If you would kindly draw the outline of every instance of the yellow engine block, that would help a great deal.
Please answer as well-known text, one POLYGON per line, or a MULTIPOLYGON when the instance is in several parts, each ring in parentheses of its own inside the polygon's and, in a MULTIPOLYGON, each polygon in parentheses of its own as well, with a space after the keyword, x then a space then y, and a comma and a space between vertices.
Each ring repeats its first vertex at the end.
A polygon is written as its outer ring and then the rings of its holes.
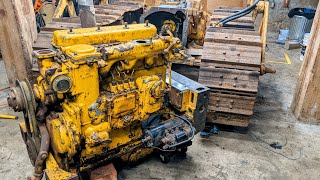
POLYGON ((33 87, 23 86, 21 81, 7 100, 15 110, 28 110, 30 118, 20 125, 23 136, 26 144, 34 144, 33 148, 28 147, 30 158, 35 166, 35 172, 33 177, 40 177, 44 168, 48 179, 64 179, 74 177, 80 172, 97 166, 104 162, 119 158, 131 161, 136 160, 149 154, 154 148, 175 151, 188 146, 195 133, 203 128, 207 103, 208 89, 194 82, 186 81, 181 77, 172 84, 172 75, 170 67, 171 61, 185 57, 181 48, 180 40, 171 36, 158 36, 155 26, 151 24, 139 24, 135 25, 93 28, 56 31, 53 38, 53 45, 56 49, 35 51, 39 67, 40 75, 33 87), (45 130, 47 129, 51 148, 44 149, 45 130), (34 98, 33 103, 29 104, 24 95, 29 93, 34 98), (181 102, 175 99, 181 95, 181 102), (34 111, 25 107, 33 107, 34 111), (29 138, 30 134, 37 138, 29 138))

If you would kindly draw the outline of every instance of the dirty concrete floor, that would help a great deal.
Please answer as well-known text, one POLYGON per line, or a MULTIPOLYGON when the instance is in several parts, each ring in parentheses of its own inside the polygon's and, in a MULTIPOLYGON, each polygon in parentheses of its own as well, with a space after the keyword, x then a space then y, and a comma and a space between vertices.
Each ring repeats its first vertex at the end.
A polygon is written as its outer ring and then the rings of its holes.
MULTIPOLYGON (((286 51, 283 46, 275 44, 274 41, 276 34, 270 33, 269 38, 267 60, 272 61, 285 62, 284 52, 288 53, 293 64, 278 64, 268 63, 278 70, 276 75, 271 74, 261 77, 260 89, 254 115, 252 118, 248 134, 240 134, 229 132, 222 132, 207 139, 202 139, 197 135, 185 158, 177 157, 167 164, 162 164, 158 158, 154 157, 135 167, 129 168, 125 168, 119 173, 123 179, 242 179, 320 179, 320 126, 301 123, 295 119, 291 112, 290 107, 298 73, 301 63, 299 59, 299 50, 286 51), (268 144, 278 142, 282 144, 287 144, 280 150, 272 149, 268 144)), ((25 146, 20 136, 18 125, 18 121, 6 120, 0 120, 0 175, 1 179, 23 179, 32 172, 32 167, 28 158, 25 146)), ((7 85, 3 62, 0 60, 0 87, 7 85)), ((0 113, 12 113, 7 107, 0 107, 0 113)), ((0 104, 5 101, 5 93, 0 93, 0 104)))

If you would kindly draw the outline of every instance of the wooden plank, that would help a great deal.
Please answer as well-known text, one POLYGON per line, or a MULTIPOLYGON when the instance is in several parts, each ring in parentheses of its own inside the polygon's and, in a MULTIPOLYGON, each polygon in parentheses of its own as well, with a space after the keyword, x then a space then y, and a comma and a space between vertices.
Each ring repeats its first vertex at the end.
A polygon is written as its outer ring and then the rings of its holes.
MULTIPOLYGON (((229 8, 227 9, 232 9, 232 7, 235 7, 237 9, 241 9, 241 8, 246 6, 246 0, 223 0, 225 1, 219 0, 208 0, 207 5, 208 12, 212 13, 217 7, 219 7, 223 6, 229 8)), ((226 9, 225 7, 224 9, 226 9)))
POLYGON ((218 43, 210 43, 206 42, 206 47, 205 45, 203 54, 211 54, 219 56, 220 55, 225 57, 234 56, 241 58, 256 58, 260 59, 258 61, 260 64, 261 54, 261 47, 255 46, 236 45, 228 44, 227 45, 218 43))
POLYGON ((210 27, 212 28, 208 28, 207 32, 216 32, 225 33, 238 34, 249 35, 256 36, 260 36, 260 33, 256 31, 251 31, 240 29, 228 28, 224 27, 220 28, 216 28, 210 27))
POLYGON ((250 116, 241 115, 237 114, 228 113, 210 112, 208 113, 207 114, 207 122, 219 124, 234 126, 239 127, 248 127, 249 125, 250 120, 250 116))
POLYGON ((207 52, 203 54, 202 58, 202 62, 211 63, 219 63, 232 64, 236 64, 246 66, 254 66, 259 67, 261 63, 261 57, 243 57, 228 55, 218 55, 214 52, 207 52))
POLYGON ((213 63, 218 63, 235 64, 247 66, 260 66, 261 62, 261 47, 255 46, 236 45, 230 44, 213 43, 209 42, 205 42, 204 49, 202 57, 202 62, 213 63))
POLYGON ((235 69, 242 70, 255 71, 259 72, 260 70, 260 65, 259 67, 255 66, 251 66, 247 64, 248 65, 243 64, 235 63, 228 62, 227 64, 223 62, 215 61, 217 62, 205 62, 205 60, 204 59, 201 63, 201 66, 205 67, 218 68, 235 69))
POLYGON ((256 57, 261 58, 261 47, 255 46, 238 45, 228 44, 213 43, 209 42, 205 42, 204 50, 206 54, 207 50, 217 51, 214 53, 219 54, 232 55, 242 57, 256 57))
POLYGON ((251 97, 232 95, 226 94, 210 93, 209 100, 208 110, 211 111, 222 112, 239 114, 244 115, 253 115, 253 109, 255 102, 256 98, 255 97, 251 97))
POLYGON ((209 79, 218 78, 222 80, 223 81, 229 80, 229 79, 236 83, 237 82, 245 81, 252 82, 257 82, 259 79, 259 75, 261 75, 257 72, 247 71, 239 70, 221 69, 215 68, 214 70, 213 68, 201 67, 201 73, 200 71, 201 76, 207 77, 209 79))
POLYGON ((1 41, 0 45, 1 51, 7 71, 8 77, 10 83, 14 83, 16 79, 22 80, 25 78, 32 78, 31 70, 32 68, 32 45, 37 36, 37 31, 35 17, 33 8, 32 1, 20 0, 0 0, 0 37, 1 41))
POLYGON ((53 18, 52 21, 55 22, 60 22, 71 23, 75 23, 80 24, 80 18, 78 17, 71 17, 73 18, 67 17, 63 17, 61 18, 53 18))
POLYGON ((261 41, 259 36, 255 36, 238 34, 220 33, 215 32, 217 33, 208 32, 206 35, 205 40, 205 42, 212 42, 230 44, 244 45, 253 46, 260 46, 261 48, 261 41))
POLYGON ((235 9, 223 9, 220 7, 222 9, 218 9, 220 8, 214 10, 213 14, 218 13, 236 13, 240 11, 240 9, 239 8, 235 9))
POLYGON ((300 42, 296 42, 286 41, 285 43, 285 47, 284 45, 285 49, 289 50, 302 48, 301 47, 301 46, 300 42))
POLYGON ((294 95, 293 101, 291 107, 293 111, 295 116, 300 120, 305 122, 318 123, 320 122, 320 90, 319 92, 320 84, 320 35, 319 31, 320 27, 320 5, 319 3, 314 20, 313 25, 310 36, 310 42, 307 48, 303 63, 300 70, 299 76, 294 95))
POLYGON ((214 8, 214 12, 217 10, 234 10, 239 11, 243 9, 244 7, 245 6, 239 7, 241 6, 232 6, 228 5, 227 7, 226 3, 222 3, 224 4, 219 6, 215 9, 214 8))
POLYGON ((239 96, 252 97, 256 97, 257 95, 257 93, 255 92, 250 92, 236 91, 232 90, 220 89, 211 89, 210 92, 218 94, 224 94, 235 95, 239 96))
POLYGON ((248 92, 252 92, 256 93, 258 90, 259 77, 259 73, 257 72, 248 72, 245 74, 240 74, 244 72, 242 72, 238 70, 218 69, 202 68, 201 66, 199 74, 199 83, 200 83, 210 88, 219 89, 232 90, 248 92))
POLYGON ((41 28, 41 33, 45 31, 48 32, 52 32, 56 30, 62 30, 72 28, 80 28, 81 26, 80 24, 74 23, 57 22, 51 22, 46 25, 46 26, 41 28))

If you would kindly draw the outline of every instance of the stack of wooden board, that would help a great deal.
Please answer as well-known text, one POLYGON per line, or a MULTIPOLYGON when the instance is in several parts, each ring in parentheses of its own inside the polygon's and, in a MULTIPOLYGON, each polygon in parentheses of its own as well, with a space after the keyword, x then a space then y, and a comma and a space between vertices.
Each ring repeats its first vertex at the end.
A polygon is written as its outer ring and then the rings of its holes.
MULTIPOLYGON (((209 27, 206 34, 199 74, 199 82, 211 89, 208 111, 207 117, 207 121, 210 122, 235 126, 246 127, 249 125, 250 116, 253 115, 253 110, 256 99, 258 88, 261 64, 261 55, 262 47, 260 34, 254 30, 254 22, 251 15, 246 15, 227 24, 222 28, 209 27)), ((227 17, 239 10, 220 7, 214 11, 211 21, 212 24, 223 18, 227 17)))

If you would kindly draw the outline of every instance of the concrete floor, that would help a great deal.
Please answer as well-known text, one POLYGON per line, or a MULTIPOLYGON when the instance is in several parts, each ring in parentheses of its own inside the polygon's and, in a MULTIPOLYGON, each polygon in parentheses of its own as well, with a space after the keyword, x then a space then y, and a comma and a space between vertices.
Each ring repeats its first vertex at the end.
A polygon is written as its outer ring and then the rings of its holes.
MULTIPOLYGON (((119 172, 123 179, 315 179, 320 179, 320 126, 301 123, 295 119, 290 109, 290 105, 298 74, 301 63, 299 59, 299 50, 286 51, 281 45, 275 44, 273 40, 277 34, 269 34, 269 39, 267 57, 267 61, 281 61, 285 62, 284 52, 288 53, 292 63, 291 65, 285 64, 270 64, 277 69, 277 74, 273 75, 271 74, 261 77, 260 89, 254 115, 252 118, 248 134, 240 134, 229 132, 222 132, 207 139, 202 139, 197 135, 185 158, 177 157, 167 164, 162 164, 157 157, 151 158, 144 163, 132 168, 126 168, 119 172), (262 142, 262 140, 268 143, 278 142, 282 144, 288 143, 280 150, 274 150, 267 144, 262 142)), ((4 120, 0 120, 0 179, 23 179, 32 172, 32 167, 29 161, 25 147, 19 132, 18 121, 4 120)), ((3 62, 0 60, 0 88, 7 84, 3 62)), ((11 113, 10 109, 6 108, 0 108, 0 113, 11 113)), ((0 104, 5 101, 5 93, 0 93, 0 104)))

